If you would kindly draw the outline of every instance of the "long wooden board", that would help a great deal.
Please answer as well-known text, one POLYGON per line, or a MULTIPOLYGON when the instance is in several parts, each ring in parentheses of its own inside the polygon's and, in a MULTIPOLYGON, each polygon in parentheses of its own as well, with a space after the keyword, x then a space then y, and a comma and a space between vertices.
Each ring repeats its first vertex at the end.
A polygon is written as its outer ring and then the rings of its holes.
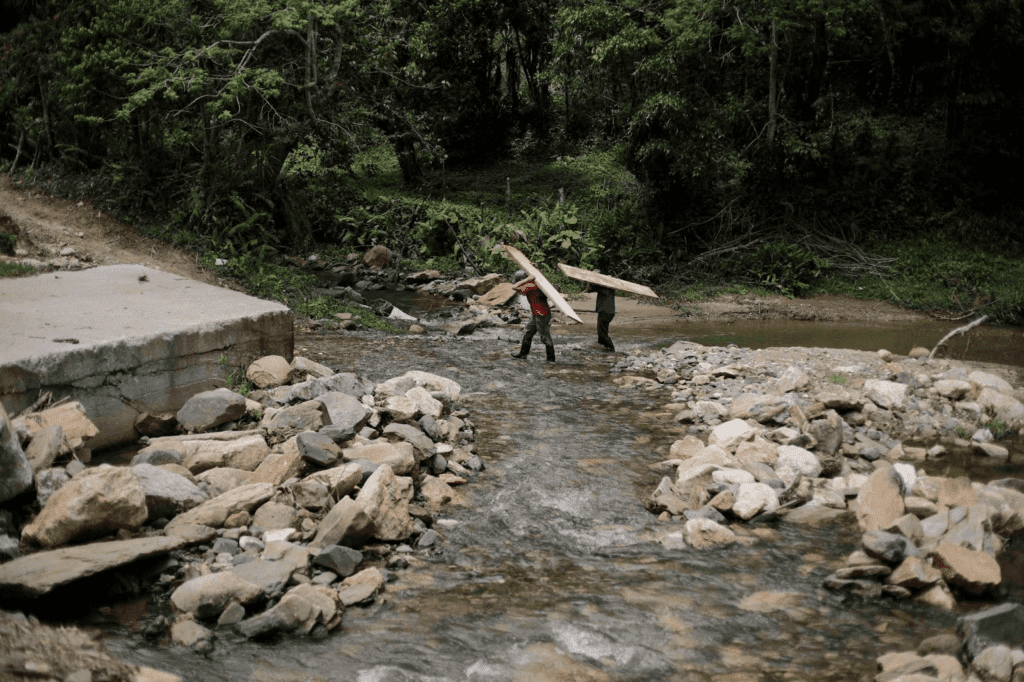
POLYGON ((654 298, 658 298, 657 294, 649 287, 613 277, 574 267, 560 262, 557 267, 569 278, 584 282, 591 283, 640 295, 654 298))
POLYGON ((522 252, 510 245, 503 245, 506 252, 517 264, 523 270, 534 277, 538 286, 558 310, 573 320, 582 324, 582 320, 547 279, 530 261, 522 252))

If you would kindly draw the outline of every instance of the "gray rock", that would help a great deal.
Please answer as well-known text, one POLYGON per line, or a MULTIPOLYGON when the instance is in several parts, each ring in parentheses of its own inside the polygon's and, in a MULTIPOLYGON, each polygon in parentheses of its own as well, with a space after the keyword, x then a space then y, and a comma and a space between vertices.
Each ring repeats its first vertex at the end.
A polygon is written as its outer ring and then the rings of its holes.
POLYGON ((20 543, 18 539, 6 534, 0 534, 0 563, 4 563, 20 557, 20 543))
POLYGON ((181 464, 184 456, 181 451, 167 448, 151 448, 147 447, 135 455, 131 461, 132 466, 140 464, 150 464, 156 466, 164 464, 181 464))
POLYGON ((246 409, 245 397, 224 387, 209 391, 201 392, 191 397, 176 413, 176 419, 185 431, 194 432, 203 432, 221 424, 236 420, 244 416, 246 409))
POLYGON ((373 535, 373 523, 362 507, 350 497, 346 496, 337 502, 317 526, 317 533, 310 545, 314 548, 320 548, 335 544, 351 547, 360 547, 373 535))
POLYGON ((962 638, 967 659, 974 659, 988 647, 1000 645, 1019 646, 1021 634, 1024 630, 1024 605, 1013 603, 1005 603, 1000 605, 979 611, 959 618, 956 627, 958 635, 962 638))
POLYGON ((306 431, 298 434, 296 442, 299 451, 304 459, 325 468, 334 466, 342 457, 342 451, 332 438, 326 435, 310 431, 306 431))
POLYGON ((417 461, 423 461, 433 454, 435 450, 435 446, 433 440, 429 437, 417 426, 407 423, 391 423, 386 426, 383 431, 383 435, 396 437, 413 445, 417 461))
POLYGON ((44 469, 37 472, 34 477, 37 499, 41 506, 45 506, 48 501, 53 494, 71 480, 71 477, 64 468, 57 467, 44 469))
POLYGON ((1010 648, 1003 643, 983 649, 971 662, 971 673, 985 682, 1010 682, 1013 671, 1013 666, 1010 648))
POLYGON ((149 464, 141 464, 131 467, 131 471, 138 477, 145 494, 149 520, 164 517, 169 519, 179 513, 197 506, 208 499, 207 495, 188 479, 182 476, 149 464))
POLYGON ((316 397, 324 405, 329 415, 331 425, 343 429, 348 429, 354 432, 362 428, 370 417, 371 410, 356 397, 352 395, 338 391, 330 391, 316 397))
POLYGON ((363 379, 351 373, 338 373, 327 377, 307 381, 266 391, 266 396, 270 405, 274 406, 287 405, 297 401, 307 401, 329 392, 339 392, 359 398, 373 393, 374 389, 373 383, 363 379))
POLYGON ((283 408, 270 416, 265 416, 262 423, 266 426, 268 438, 274 443, 280 442, 306 431, 317 432, 323 427, 331 424, 330 417, 324 405, 317 400, 310 400, 299 404, 283 408))
POLYGON ((363 559, 363 554, 355 549, 338 545, 327 545, 312 560, 313 565, 327 569, 344 578, 353 574, 363 559))
POLYGON ((199 619, 217 618, 229 602, 234 601, 243 605, 251 603, 264 596, 263 590, 257 585, 241 577, 234 571, 229 571, 200 576, 187 581, 174 590, 170 598, 171 603, 177 610, 188 613, 194 613, 199 619))
POLYGON ((21 446, 16 433, 2 404, 0 404, 0 502, 4 502, 13 498, 30 488, 33 483, 33 470, 21 446))
POLYGON ((877 530, 864 533, 861 540, 862 547, 869 556, 880 559, 890 564, 899 564, 909 557, 918 555, 918 550, 905 536, 877 530))
POLYGON ((235 555, 240 551, 240 547, 238 541, 224 537, 220 537, 213 543, 212 551, 218 554, 226 554, 235 555))
POLYGON ((355 500, 372 522, 375 537, 381 540, 390 541, 406 540, 412 533, 413 529, 412 518, 409 514, 407 499, 391 467, 383 464, 367 479, 355 500))
POLYGON ((208 653, 213 650, 214 632, 191 620, 183 620, 175 623, 171 628, 171 638, 173 642, 202 655, 208 653))

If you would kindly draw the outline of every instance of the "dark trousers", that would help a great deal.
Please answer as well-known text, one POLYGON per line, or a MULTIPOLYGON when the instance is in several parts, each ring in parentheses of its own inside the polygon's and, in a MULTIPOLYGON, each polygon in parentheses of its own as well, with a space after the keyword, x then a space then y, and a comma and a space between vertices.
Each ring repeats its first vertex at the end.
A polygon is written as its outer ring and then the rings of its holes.
POLYGON ((539 333, 542 341, 545 346, 554 346, 553 339, 550 332, 551 314, 541 316, 534 314, 529 322, 525 325, 525 334, 522 342, 526 344, 531 342, 535 334, 539 333))
POLYGON ((615 318, 615 313, 599 312, 597 325, 598 337, 598 343, 614 351, 614 345, 609 334, 610 323, 615 318))

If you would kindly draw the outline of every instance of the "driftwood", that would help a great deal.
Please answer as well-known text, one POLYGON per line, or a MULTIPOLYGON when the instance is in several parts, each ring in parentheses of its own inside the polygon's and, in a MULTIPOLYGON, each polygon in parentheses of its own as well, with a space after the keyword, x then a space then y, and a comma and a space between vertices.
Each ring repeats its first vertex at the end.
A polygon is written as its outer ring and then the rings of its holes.
POLYGON ((983 315, 983 316, 966 325, 953 330, 950 332, 938 342, 929 355, 928 360, 932 360, 938 348, 944 344, 949 339, 955 335, 967 332, 969 330, 979 325, 987 319, 987 315, 983 315))

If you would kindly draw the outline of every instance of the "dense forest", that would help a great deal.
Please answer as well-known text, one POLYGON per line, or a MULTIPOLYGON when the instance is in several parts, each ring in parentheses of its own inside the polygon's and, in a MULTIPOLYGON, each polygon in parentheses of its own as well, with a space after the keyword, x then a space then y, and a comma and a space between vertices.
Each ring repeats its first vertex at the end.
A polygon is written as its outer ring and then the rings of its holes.
POLYGON ((0 5, 0 156, 8 173, 85 173, 104 181, 126 216, 161 215, 166 233, 277 253, 322 244, 364 245, 385 236, 419 259, 461 253, 461 264, 484 266, 494 242, 520 238, 553 260, 616 268, 648 281, 714 259, 747 270, 772 262, 817 275, 825 267, 869 268, 857 246, 904 239, 980 246, 1005 256, 1024 256, 1019 222, 1024 216, 1024 77, 1022 0, 338 0, 1 0, 0 5), (532 159, 580 165, 585 174, 604 161, 624 172, 527 201, 512 197, 517 178, 495 165, 532 159), (471 197, 457 193, 459 173, 491 178, 494 186, 471 197), (402 187, 390 193, 367 189, 391 162, 402 187))

